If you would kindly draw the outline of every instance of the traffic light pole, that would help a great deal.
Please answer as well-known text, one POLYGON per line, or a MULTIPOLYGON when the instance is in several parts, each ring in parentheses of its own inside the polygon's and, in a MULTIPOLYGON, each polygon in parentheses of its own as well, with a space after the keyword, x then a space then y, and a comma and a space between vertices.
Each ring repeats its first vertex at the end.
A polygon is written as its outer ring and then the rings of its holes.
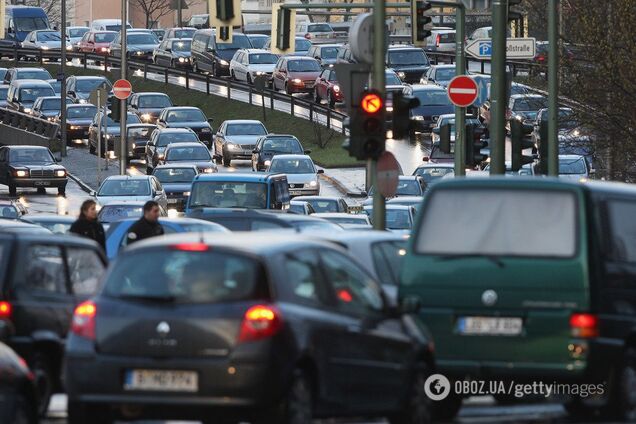
MULTIPOLYGON (((126 175, 127 143, 127 113, 126 100, 119 100, 115 98, 111 101, 121 101, 120 116, 120 144, 119 149, 120 175, 126 175)), ((127 13, 126 0, 121 0, 121 7, 122 8, 121 15, 121 79, 127 79, 127 13)))
MULTIPOLYGON (((385 94, 385 57, 386 53, 385 48, 386 44, 385 39, 386 35, 385 28, 386 12, 385 8, 386 4, 385 0, 376 0, 374 4, 373 19, 374 29, 373 33, 375 49, 374 50, 372 74, 372 87, 377 90, 384 100, 385 94)), ((372 186, 375 188, 373 198, 373 225, 376 230, 385 230, 386 216, 385 200, 377 186, 377 158, 368 160, 367 172, 370 172, 372 186)))
POLYGON ((559 58, 558 33, 558 8, 559 0, 548 0, 548 43, 549 47, 548 56, 548 145, 547 153, 548 171, 548 176, 558 176, 558 74, 558 62, 559 58))
POLYGON ((67 156, 67 144, 66 139, 67 135, 66 120, 66 78, 65 74, 66 68, 66 46, 67 42, 66 37, 66 0, 62 0, 61 5, 61 62, 60 66, 61 82, 61 90, 60 128, 61 154, 62 158, 67 156))
POLYGON ((491 73, 492 77, 491 94, 490 92, 491 102, 490 141, 491 162, 490 167, 492 175, 503 175, 505 172, 505 149, 506 133, 505 129, 506 103, 506 56, 507 20, 508 0, 493 0, 492 6, 493 24, 492 53, 491 73))
MULTIPOLYGON (((466 160, 465 154, 466 150, 465 147, 467 142, 473 142, 466 139, 465 121, 466 113, 466 108, 460 107, 455 107, 455 127, 454 170, 455 176, 464 176, 466 160)), ((456 11, 456 76, 464 75, 466 71, 466 64, 464 48, 465 28, 465 8, 463 3, 459 2, 455 5, 456 11)))

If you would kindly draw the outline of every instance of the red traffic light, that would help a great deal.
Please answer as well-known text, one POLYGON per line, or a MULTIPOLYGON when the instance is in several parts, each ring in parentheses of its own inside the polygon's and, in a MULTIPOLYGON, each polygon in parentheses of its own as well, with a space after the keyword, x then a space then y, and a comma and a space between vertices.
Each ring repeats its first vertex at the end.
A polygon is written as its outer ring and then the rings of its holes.
POLYGON ((382 109, 384 105, 383 99, 379 94, 375 93, 368 93, 363 96, 360 104, 362 109, 367 113, 372 114, 378 113, 382 109))

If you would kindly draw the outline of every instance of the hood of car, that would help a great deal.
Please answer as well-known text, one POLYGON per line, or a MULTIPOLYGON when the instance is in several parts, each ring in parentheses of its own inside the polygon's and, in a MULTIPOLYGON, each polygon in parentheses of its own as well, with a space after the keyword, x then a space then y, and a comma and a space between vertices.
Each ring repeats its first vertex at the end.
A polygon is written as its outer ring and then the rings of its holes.
POLYGON ((525 111, 521 112, 515 112, 513 113, 517 116, 521 116, 524 120, 536 120, 536 119, 538 112, 539 111, 525 111))
POLYGON ((427 64, 415 65, 409 64, 411 65, 391 65, 391 68, 396 72, 422 72, 428 70, 431 66, 427 64))
POLYGON ((270 73, 274 72, 275 64, 252 64, 248 66, 248 70, 251 72, 263 72, 270 73))
POLYGON ((317 175, 313 173, 309 173, 307 174, 286 174, 288 183, 292 184, 304 183, 308 183, 312 181, 316 181, 317 179, 317 175))
POLYGON ((141 107, 137 109, 137 112, 140 114, 149 114, 157 116, 164 108, 147 108, 141 107))
POLYGON ((136 196, 103 196, 97 195, 96 198, 100 205, 106 205, 115 202, 137 202, 137 201, 141 202, 151 200, 153 200, 150 195, 136 196))
POLYGON ((320 71, 304 72, 296 72, 290 71, 288 74, 288 78, 291 79, 300 79, 304 81, 312 80, 313 81, 320 75, 320 71))
POLYGON ((261 136, 259 135, 235 135, 227 136, 226 134, 225 139, 226 141, 232 143, 242 145, 255 145, 257 141, 261 136))
POLYGON ((133 52, 140 51, 147 52, 154 51, 154 49, 159 45, 155 44, 139 44, 137 45, 127 45, 127 49, 129 52, 133 52))
POLYGON ((67 118, 67 125, 77 125, 88 126, 92 123, 92 119, 90 118, 81 118, 71 119, 67 118))
POLYGON ((204 128, 210 128, 209 122, 201 121, 199 122, 172 122, 166 123, 167 127, 176 128, 190 128, 194 130, 204 128))
POLYGON ((9 165, 13 168, 25 168, 31 170, 64 170, 64 167, 54 162, 35 163, 23 162, 13 162, 9 165))
POLYGON ((174 163, 177 164, 185 164, 183 163, 191 164, 195 166, 200 169, 211 168, 216 168, 216 167, 215 163, 211 160, 206 161, 202 160, 203 161, 187 160, 181 160, 177 161, 173 160, 166 160, 165 163, 168 164, 174 163))
POLYGON ((452 113, 454 110, 454 105, 424 105, 413 109, 412 115, 417 116, 430 116, 446 114, 452 113))

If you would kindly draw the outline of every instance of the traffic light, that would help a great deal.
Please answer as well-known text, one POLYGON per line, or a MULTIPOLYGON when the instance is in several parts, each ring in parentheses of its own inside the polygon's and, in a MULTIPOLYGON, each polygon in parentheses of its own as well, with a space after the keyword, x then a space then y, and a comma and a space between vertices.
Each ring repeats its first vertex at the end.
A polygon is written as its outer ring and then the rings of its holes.
POLYGON ((515 21, 521 19, 524 15, 520 12, 512 10, 513 7, 518 6, 521 2, 523 0, 508 0, 508 6, 507 17, 508 21, 515 21))
POLYGON ((446 154, 451 154, 451 124, 447 124, 442 125, 439 129, 439 150, 446 154))
POLYGON ((535 162, 534 161, 534 156, 523 155, 523 150, 533 147, 533 142, 527 138, 533 131, 534 127, 531 125, 525 124, 515 119, 510 121, 511 129, 511 148, 512 152, 511 157, 511 170, 515 172, 519 171, 523 165, 535 162))
POLYGON ((415 97, 409 96, 405 96, 403 91, 393 93, 393 98, 392 133, 394 139, 403 139, 409 137, 412 129, 412 123, 410 114, 410 110, 420 106, 420 101, 415 97))
POLYGON ((234 9, 234 4, 233 0, 216 0, 216 18, 220 21, 230 21, 234 18, 235 14, 234 9))
POLYGON ((467 124, 465 128, 465 141, 466 139, 465 148, 465 165, 470 168, 473 168, 479 165, 487 159, 488 155, 482 153, 481 150, 489 144, 481 139, 481 133, 475 133, 473 125, 467 124))
POLYGON ((539 162, 538 166, 539 170, 539 174, 546 175, 548 174, 548 122, 545 118, 540 121, 539 132, 539 142, 538 144, 539 162))
POLYGON ((429 12, 433 5, 428 1, 417 0, 412 2, 411 18, 412 28, 412 44, 421 46, 425 44, 427 38, 431 35, 431 31, 433 27, 432 17, 431 17, 429 12))
POLYGON ((280 50, 284 51, 290 48, 291 20, 291 15, 292 13, 291 9, 279 8, 277 12, 277 22, 276 47, 280 50))
POLYGON ((113 98, 110 107, 111 114, 110 112, 111 119, 115 122, 118 123, 120 122, 121 114, 122 103, 121 99, 113 98))
POLYGON ((353 108, 349 121, 344 123, 349 127, 349 140, 342 146, 349 151, 349 154, 359 160, 374 159, 378 158, 385 148, 386 135, 384 105, 384 100, 378 92, 373 90, 367 90, 362 96, 359 105, 353 108))

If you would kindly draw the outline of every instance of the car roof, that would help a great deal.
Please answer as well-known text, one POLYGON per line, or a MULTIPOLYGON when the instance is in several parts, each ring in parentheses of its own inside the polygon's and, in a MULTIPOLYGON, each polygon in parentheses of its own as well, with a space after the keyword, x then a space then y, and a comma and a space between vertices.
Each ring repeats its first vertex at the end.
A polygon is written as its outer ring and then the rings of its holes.
POLYGON ((412 91, 442 91, 446 92, 446 88, 439 86, 431 84, 413 84, 412 86, 411 84, 412 91))
POLYGON ((201 109, 197 107, 193 106, 172 106, 164 109, 165 110, 197 110, 201 111, 201 109))
POLYGON ((188 163, 175 163, 171 164, 166 164, 158 165, 154 168, 155 170, 160 169, 172 169, 176 168, 193 169, 197 169, 196 165, 188 163))
MULTIPOLYGON (((223 181, 230 182, 228 181, 247 182, 265 182, 275 177, 281 177, 285 175, 283 174, 252 173, 215 173, 213 174, 200 174, 195 177, 195 181, 199 181, 203 182, 210 181, 223 181)), ((181 144, 186 144, 184 143, 178 143, 181 144)))
POLYGON ((19 87, 23 85, 29 85, 34 86, 32 85, 41 86, 47 86, 52 88, 50 84, 46 81, 37 79, 23 79, 19 80, 15 80, 10 83, 13 84, 17 87, 19 87))
POLYGON ((582 155, 570 154, 559 154, 558 157, 560 159, 572 160, 577 159, 581 159, 586 157, 582 155))
POLYGON ((12 69, 16 70, 18 72, 35 70, 44 71, 46 71, 46 69, 42 67, 14 67, 12 68, 8 68, 9 70, 12 69))
POLYGON ((312 214, 312 216, 322 218, 349 218, 356 219, 365 220, 368 218, 366 215, 358 214, 352 214, 344 212, 319 212, 312 214))
POLYGON ((184 148, 205 146, 202 142, 198 141, 196 142, 187 142, 171 143, 165 148, 167 149, 184 148))
POLYGON ((184 37, 180 38, 174 37, 170 37, 172 38, 168 38, 167 41, 178 42, 188 41, 192 41, 193 40, 192 37, 184 37))
POLYGON ((283 134, 269 133, 262 136, 260 137, 267 138, 292 138, 297 140, 299 139, 295 136, 291 134, 283 134))
POLYGON ((454 69, 457 67, 453 64, 438 64, 436 65, 432 65, 431 68, 440 69, 454 69))
POLYGON ((279 155, 275 155, 272 159, 272 161, 277 160, 296 160, 307 159, 312 160, 310 156, 309 155, 293 154, 281 154, 279 155))
POLYGON ((306 56, 293 55, 289 56, 285 56, 285 59, 290 60, 298 60, 311 61, 315 61, 317 60, 312 57, 306 56))
POLYGON ((73 216, 68 215, 48 214, 41 214, 28 214, 28 217, 23 217, 23 220, 27 222, 37 222, 35 223, 44 222, 54 222, 73 223, 77 218, 73 216))
POLYGON ((3 147, 13 150, 25 149, 23 150, 32 149, 36 149, 49 150, 48 147, 43 146, 27 145, 7 145, 3 147))
POLYGON ((423 49, 422 48, 410 45, 391 45, 388 47, 388 51, 399 50, 414 50, 423 51, 423 49))
POLYGON ((128 201, 124 200, 116 200, 114 201, 110 201, 107 203, 101 206, 100 211, 107 207, 117 207, 126 206, 143 207, 147 201, 132 200, 128 201))
POLYGON ((75 79, 80 80, 97 80, 95 79, 103 80, 107 80, 109 79, 104 76, 94 75, 72 75, 75 79))
POLYGON ((104 181, 109 180, 148 180, 150 176, 146 175, 112 175, 107 177, 104 181))
MULTIPOLYGON (((389 204, 386 204, 385 208, 387 209, 385 210, 408 210, 412 208, 414 206, 410 205, 389 204)), ((373 205, 367 205, 362 207, 366 210, 371 210, 373 209, 373 205)))
POLYGON ((262 126, 262 122, 258 120, 240 119, 229 119, 231 120, 226 120, 221 124, 261 124, 262 126))
POLYGON ((163 133, 193 133, 197 134, 190 128, 176 127, 167 127, 165 128, 157 128, 158 133, 159 135, 163 133))
POLYGON ((454 169, 454 164, 452 163, 433 163, 429 162, 418 166, 417 169, 426 168, 450 168, 454 169))
POLYGON ((349 231, 328 233, 320 236, 331 241, 344 243, 351 242, 365 242, 388 241, 405 241, 406 239, 404 235, 400 235, 393 232, 376 230, 371 230, 369 231, 349 231))
POLYGON ((304 201, 317 200, 321 200, 338 201, 344 198, 340 197, 332 196, 319 196, 313 195, 315 196, 299 196, 294 198, 294 200, 304 201))
POLYGON ((526 94, 514 94, 510 96, 510 99, 529 98, 542 98, 546 97, 540 94, 524 93, 526 94))
POLYGON ((246 48, 242 49, 239 49, 249 54, 256 53, 266 53, 271 54, 271 51, 270 51, 263 49, 250 48, 246 48))
POLYGON ((150 95, 154 96, 161 95, 159 96, 171 97, 167 94, 162 92, 157 92, 150 91, 146 92, 139 92, 133 93, 139 97, 144 96, 150 95))

